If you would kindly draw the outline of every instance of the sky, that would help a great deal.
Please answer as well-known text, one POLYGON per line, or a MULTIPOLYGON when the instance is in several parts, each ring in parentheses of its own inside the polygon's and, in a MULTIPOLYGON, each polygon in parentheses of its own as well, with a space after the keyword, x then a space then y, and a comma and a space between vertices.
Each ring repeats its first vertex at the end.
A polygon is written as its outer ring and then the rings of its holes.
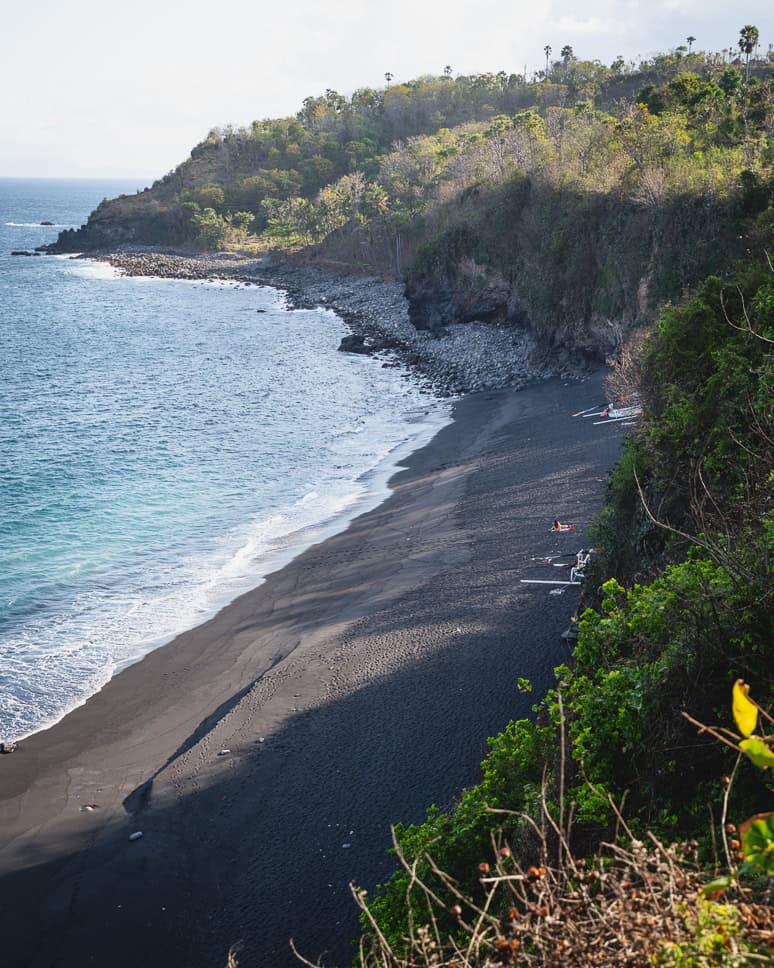
POLYGON ((212 127, 226 124, 245 125, 258 118, 295 115, 305 97, 333 88, 346 95, 363 86, 382 87, 387 70, 397 83, 425 74, 441 74, 448 63, 456 74, 504 70, 510 73, 539 70, 544 64, 543 48, 549 43, 555 55, 568 43, 578 57, 610 63, 620 53, 627 61, 677 47, 689 34, 697 37, 695 49, 718 50, 735 44, 744 23, 758 26, 763 51, 774 41, 774 6, 770 0, 744 0, 739 5, 711 0, 414 0, 285 0, 233 0, 221 4, 200 0, 136 0, 130 5, 108 0, 37 0, 27 3, 9 1, 2 14, 0 53, 0 177, 131 177, 148 184, 179 164, 212 127))

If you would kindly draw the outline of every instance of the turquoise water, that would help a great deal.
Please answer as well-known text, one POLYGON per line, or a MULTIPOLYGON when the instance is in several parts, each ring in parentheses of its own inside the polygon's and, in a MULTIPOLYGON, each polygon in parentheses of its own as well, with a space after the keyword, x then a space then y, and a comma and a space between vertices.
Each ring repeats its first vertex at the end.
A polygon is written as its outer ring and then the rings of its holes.
POLYGON ((10 249, 31 248, 54 239, 60 226, 79 225, 101 197, 136 189, 134 184, 0 179, 0 738, 18 738, 51 723, 99 689, 120 668, 201 621, 307 545, 345 526, 349 519, 385 497, 387 479, 398 458, 428 440, 448 419, 448 404, 422 394, 399 370, 383 368, 372 360, 336 352, 345 325, 328 310, 287 311, 281 294, 268 288, 121 277, 102 264, 62 257, 10 257, 10 249))

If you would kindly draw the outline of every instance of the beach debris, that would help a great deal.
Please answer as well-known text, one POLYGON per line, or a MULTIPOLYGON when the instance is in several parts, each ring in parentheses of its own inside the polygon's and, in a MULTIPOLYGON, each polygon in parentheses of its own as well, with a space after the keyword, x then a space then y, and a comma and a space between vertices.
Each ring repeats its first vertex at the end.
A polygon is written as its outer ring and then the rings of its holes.
POLYGON ((232 752, 229 748, 224 748, 219 751, 217 755, 220 757, 228 755, 232 752))
POLYGON ((0 742, 0 754, 10 754, 16 751, 17 747, 17 743, 10 741, 12 742, 0 742))
POLYGON ((259 743, 263 743, 265 742, 265 738, 263 737, 259 737, 258 740, 259 743))
POLYGON ((99 804, 95 803, 90 804, 86 804, 82 806, 79 811, 83 813, 92 812, 99 809, 99 804))
POLYGON ((143 837, 143 831, 136 831, 129 835, 128 839, 130 842, 138 840, 143 837))

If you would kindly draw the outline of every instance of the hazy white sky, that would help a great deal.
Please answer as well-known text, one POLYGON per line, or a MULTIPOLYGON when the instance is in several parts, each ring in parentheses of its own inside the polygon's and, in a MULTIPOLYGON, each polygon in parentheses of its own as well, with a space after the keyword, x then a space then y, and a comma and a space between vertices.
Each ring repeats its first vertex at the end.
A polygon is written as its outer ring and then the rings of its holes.
POLYGON ((699 49, 718 50, 736 43, 741 25, 758 25, 763 50, 774 40, 774 7, 771 0, 744 0, 739 5, 713 0, 421 0, 290 0, 269 3, 258 0, 141 0, 119 4, 114 0, 4 0, 0 36, 0 176, 136 177, 150 181, 181 162, 212 126, 296 113, 304 97, 332 87, 346 95, 361 86, 383 86, 385 70, 401 81, 426 73, 440 74, 447 63, 458 73, 536 70, 544 63, 543 47, 550 43, 556 56, 563 45, 571 44, 577 56, 610 63, 619 53, 627 60, 675 47, 694 34, 699 49))

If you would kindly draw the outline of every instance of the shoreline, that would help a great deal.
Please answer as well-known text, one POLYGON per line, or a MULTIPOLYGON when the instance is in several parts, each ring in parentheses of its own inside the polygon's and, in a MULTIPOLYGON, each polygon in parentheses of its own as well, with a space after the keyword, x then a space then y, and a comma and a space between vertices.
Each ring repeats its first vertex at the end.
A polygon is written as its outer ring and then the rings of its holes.
POLYGON ((455 396, 469 392, 520 387, 557 375, 561 378, 587 377, 594 370, 580 360, 557 373, 526 329, 474 322, 451 326, 436 334, 416 329, 410 321, 403 283, 368 275, 342 272, 325 265, 314 265, 269 257, 254 258, 221 253, 195 255, 140 247, 122 250, 89 252, 71 256, 106 263, 124 275, 196 281, 221 279, 249 285, 263 285, 285 291, 291 309, 327 308, 338 314, 353 334, 341 342, 344 351, 376 356, 386 365, 405 365, 425 389, 439 396, 455 396))
POLYGON ((431 801, 446 805, 477 776, 485 738, 528 711, 530 703, 516 693, 515 679, 523 674, 542 689, 567 649, 559 637, 578 598, 575 588, 556 598, 517 583, 536 571, 527 554, 548 552, 557 541, 546 525, 556 515, 574 518, 579 528, 572 545, 586 543, 583 530, 598 507, 623 434, 567 418, 599 393, 601 372, 584 383, 553 380, 524 389, 470 395, 454 405, 454 420, 402 463, 384 503, 354 519, 346 530, 308 549, 209 620, 116 675, 99 693, 49 730, 34 734, 0 762, 0 867, 10 928, 4 941, 11 964, 72 966, 85 964, 190 966, 224 964, 229 944, 244 940, 243 964, 294 965, 286 940, 293 935, 305 956, 346 964, 348 939, 356 930, 356 910, 346 888, 350 880, 371 888, 389 873, 389 823, 420 820, 431 801), (127 841, 133 831, 144 831, 137 843, 127 841))
MULTIPOLYGON (((273 540, 272 545, 261 557, 258 571, 242 578, 239 583, 243 586, 240 590, 223 592, 213 605, 207 608, 193 627, 196 628, 215 617, 240 597, 261 587, 269 575, 281 570, 308 549, 345 531, 356 518, 375 509, 391 496, 389 483, 415 451, 428 445, 436 434, 454 419, 447 401, 446 412, 425 410, 421 420, 405 426, 422 428, 394 446, 388 454, 352 482, 354 486, 361 487, 362 491, 351 504, 316 522, 288 532, 273 540)), ((0 733, 0 740, 21 744, 40 733, 52 729, 96 695, 115 677, 153 652, 168 645, 191 628, 182 626, 175 632, 144 641, 137 648, 138 654, 123 661, 113 669, 110 676, 97 692, 89 695, 54 718, 29 732, 17 735, 0 733)), ((444 402, 436 400, 442 407, 444 402)))

